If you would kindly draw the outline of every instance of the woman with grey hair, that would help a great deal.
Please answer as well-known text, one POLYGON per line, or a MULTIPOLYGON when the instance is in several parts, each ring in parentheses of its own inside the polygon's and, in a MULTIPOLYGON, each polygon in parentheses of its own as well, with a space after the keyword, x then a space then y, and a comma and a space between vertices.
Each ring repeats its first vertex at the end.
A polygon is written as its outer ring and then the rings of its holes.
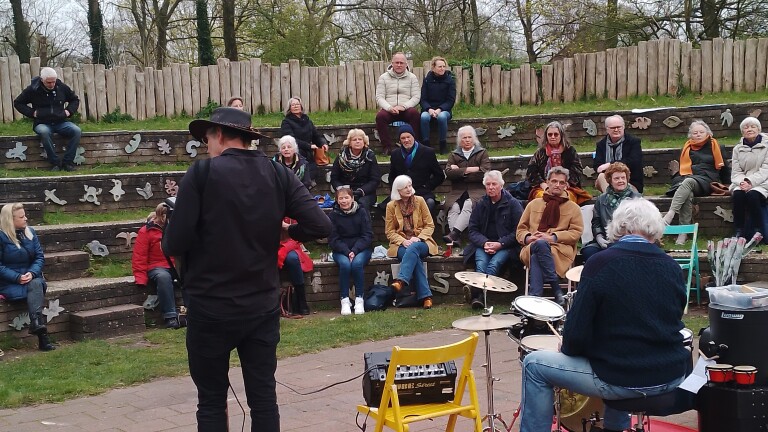
POLYGON ((295 138, 289 135, 281 137, 278 141, 278 153, 274 155, 273 159, 274 161, 282 164, 293 171, 302 183, 309 189, 311 186, 311 180, 307 172, 307 167, 308 163, 306 159, 299 154, 298 146, 295 138))
POLYGON ((768 193, 768 135, 763 133, 760 121, 754 117, 747 117, 741 122, 740 127, 742 137, 732 152, 731 181, 730 190, 732 195, 735 236, 750 238, 757 231, 763 231, 764 221, 762 211, 766 204, 768 193))
POLYGON ((300 98, 294 96, 289 100, 288 105, 285 111, 285 117, 281 124, 280 135, 289 135, 295 138, 299 149, 299 154, 307 160, 307 175, 312 186, 314 186, 317 174, 317 165, 314 154, 315 150, 320 149, 327 153, 328 145, 327 141, 322 134, 318 132, 314 124, 304 112, 303 104, 300 98))
POLYGON ((583 169, 580 159, 576 150, 571 144, 563 124, 557 121, 552 121, 545 128, 545 135, 541 141, 538 149, 530 159, 527 168, 526 179, 530 184, 531 190, 528 197, 529 201, 543 196, 547 186, 546 178, 551 168, 560 166, 570 171, 568 190, 569 199, 580 204, 592 198, 581 186, 581 177, 583 169))
POLYGON ((439 252, 437 245, 432 238, 434 230, 434 223, 425 200, 419 196, 415 195, 411 178, 405 175, 400 175, 394 179, 392 184, 391 199, 386 208, 385 225, 385 232, 390 244, 387 252, 388 256, 397 258, 400 263, 400 268, 391 285, 395 292, 408 291, 415 291, 417 300, 421 301, 424 309, 430 309, 432 305, 432 295, 429 285, 427 276, 422 263, 428 255, 435 255, 439 252))
MULTIPOLYGON (((655 244, 664 231, 664 222, 654 204, 642 198, 623 200, 614 213, 607 232, 615 245, 594 256, 584 265, 578 291, 565 323, 560 351, 536 351, 525 356, 522 368, 521 432, 551 431, 553 413, 554 386, 587 396, 609 400, 616 400, 657 395, 674 390, 691 370, 691 356, 682 343, 683 313, 686 302, 686 288, 681 278, 679 265, 655 244), (627 353, 631 353, 632 361, 627 362, 627 353)), ((630 417, 628 413, 616 410, 606 404, 603 421, 604 431, 623 431, 629 427, 630 417)))
POLYGON ((443 237, 446 243, 451 244, 458 242, 462 235, 463 231, 467 228, 473 207, 484 194, 485 190, 482 183, 484 174, 491 169, 490 159, 487 152, 481 145, 476 132, 472 126, 461 126, 457 132, 457 145, 455 150, 449 155, 445 170, 446 177, 451 181, 451 190, 445 198, 444 208, 447 212, 447 220, 450 233, 443 237))
MULTIPOLYGON (((722 178, 729 178, 729 173, 723 158, 724 150, 713 136, 710 127, 702 120, 694 120, 689 127, 688 139, 684 145, 681 153, 678 172, 673 174, 672 185, 665 195, 673 197, 670 208, 663 218, 666 223, 670 225, 677 213, 679 224, 684 225, 692 223, 693 203, 693 196, 706 196, 711 194, 711 182, 720 182, 722 178)), ((683 244, 687 239, 687 235, 679 234, 676 244, 683 244)))

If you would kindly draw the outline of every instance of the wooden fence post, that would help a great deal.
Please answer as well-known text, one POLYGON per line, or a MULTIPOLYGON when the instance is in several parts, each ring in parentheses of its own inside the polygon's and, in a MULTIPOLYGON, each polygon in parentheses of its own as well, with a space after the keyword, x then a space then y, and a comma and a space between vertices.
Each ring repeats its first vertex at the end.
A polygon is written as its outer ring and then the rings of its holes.
POLYGON ((544 102, 551 102, 553 99, 553 86, 554 68, 552 64, 543 64, 542 67, 542 97, 544 102))
POLYGON ((481 74, 481 65, 477 64, 472 64, 472 81, 474 85, 473 90, 473 103, 477 106, 482 105, 483 101, 483 92, 481 74))
MULTIPOLYGON (((552 62, 553 68, 553 79, 552 96, 552 100, 556 102, 563 102, 563 90, 564 68, 562 59, 559 59, 552 62)), ((522 80, 524 83, 528 80, 524 78, 522 80)), ((526 100, 524 97, 524 103, 526 100)))
MULTIPOLYGON (((574 75, 575 92, 574 96, 576 100, 583 100, 585 93, 585 85, 586 57, 584 53, 578 53, 574 55, 575 74, 574 75)), ((543 74, 543 68, 542 71, 543 74)))
MULTIPOLYGON (((574 81, 575 71, 575 63, 573 58, 563 58, 563 102, 573 102, 575 99, 575 85, 574 81)), ((534 97, 532 103, 536 103, 536 98, 538 94, 537 90, 533 90, 534 97)), ((535 69, 532 72, 532 83, 535 78, 535 69)), ((536 85, 531 87, 536 88, 536 85)))
POLYGON ((766 88, 766 82, 768 62, 768 39, 764 38, 759 38, 758 43, 756 65, 756 91, 761 92, 766 88))
MULTIPOLYGON (((270 112, 280 112, 282 109, 281 97, 282 93, 281 66, 271 66, 270 77, 271 84, 270 103, 270 112)), ((306 99, 304 102, 307 103, 306 99)))
POLYGON ((118 108, 116 78, 114 69, 107 69, 105 72, 106 94, 105 92, 107 103, 107 112, 114 112, 114 110, 118 108))
POLYGON ((701 93, 702 87, 702 59, 701 57, 702 53, 700 49, 691 49, 691 91, 695 94, 701 93))
POLYGON ((330 106, 329 97, 329 82, 328 67, 318 67, 318 89, 319 93, 318 96, 319 100, 318 111, 328 111, 330 106))
POLYGON ((667 93, 673 96, 677 95, 679 87, 680 60, 681 48, 680 50, 681 42, 675 39, 668 42, 668 68, 667 93))
POLYGON ((101 119, 107 113, 106 100, 103 96, 106 92, 105 73, 105 66, 102 64, 96 64, 94 68, 94 76, 95 92, 93 96, 96 98, 96 106, 98 114, 98 118, 101 119))
MULTIPOLYGON (((745 40, 744 67, 744 91, 749 92, 755 92, 756 88, 756 70, 758 54, 758 40, 755 38, 750 38, 745 40)), ((764 52, 760 55, 764 55, 768 54, 764 52)))
POLYGON ((625 47, 621 47, 616 49, 616 97, 619 99, 626 99, 627 95, 627 89, 628 85, 627 81, 628 71, 627 72, 628 64, 628 49, 625 47))
MULTIPOLYGON (((531 68, 529 64, 525 63, 520 66, 521 74, 521 80, 520 78, 521 86, 521 100, 523 104, 530 104, 532 99, 531 95, 530 80, 531 72, 531 68)), ((554 78, 557 79, 557 74, 554 78)))
POLYGON ((302 89, 301 84, 302 84, 301 75, 301 66, 299 60, 295 59, 290 59, 288 63, 290 78, 290 97, 297 96, 301 94, 302 89))
POLYGON ((648 43, 645 41, 640 41, 637 46, 637 95, 644 95, 648 94, 648 74, 647 70, 648 60, 648 43))
POLYGON ((3 122, 7 123, 14 120, 14 112, 13 103, 14 97, 11 91, 10 75, 9 62, 8 57, 0 57, 0 94, 2 97, 2 112, 3 122))
POLYGON ((135 101, 137 114, 136 115, 136 119, 141 120, 146 120, 146 92, 144 74, 143 72, 137 72, 135 75, 135 101))
POLYGON ((596 54, 595 94, 597 98, 601 99, 606 97, 606 51, 601 51, 596 54))
POLYGON ((617 49, 613 48, 606 50, 606 75, 605 73, 607 97, 610 99, 617 99, 617 81, 616 77, 617 67, 617 49))
MULTIPOLYGON (((741 92, 745 90, 744 72, 745 50, 745 44, 743 40, 734 41, 733 56, 733 73, 734 91, 741 92)), ((754 59, 750 60, 754 62, 754 59)))
POLYGON ((267 63, 260 63, 259 67, 260 71, 260 81, 259 79, 260 87, 260 106, 263 107, 263 112, 267 113, 272 112, 271 108, 272 108, 270 101, 271 93, 271 65, 267 63))
POLYGON ((713 69, 712 76, 712 90, 714 93, 718 93, 722 92, 723 80, 723 58, 724 40, 720 37, 712 39, 712 65, 713 69))
MULTIPOLYGON (((155 75, 153 67, 146 67, 144 70, 145 92, 146 114, 146 118, 153 118, 157 116, 155 96, 155 75)), ((206 80, 205 85, 207 90, 207 72, 206 75, 206 80)))
MULTIPOLYGON (((313 112, 320 111, 319 104, 319 72, 317 67, 309 67, 308 70, 309 87, 310 93, 310 99, 313 112)), ((364 98, 364 89, 362 92, 364 98)), ((358 97, 359 99, 359 92, 358 97)))
MULTIPOLYGON (((180 89, 181 91, 183 112, 187 115, 193 117, 198 113, 193 109, 192 97, 192 93, 190 71, 190 67, 189 63, 179 64, 180 78, 180 89)), ((127 85, 126 90, 129 95, 130 91, 127 85)), ((130 72, 129 70, 126 77, 130 76, 130 72)), ((129 111, 131 109, 129 103, 129 111)))
POLYGON ((659 95, 663 95, 667 93, 668 83, 668 45, 669 39, 660 39, 657 46, 658 50, 657 63, 657 90, 659 95))
POLYGON ((258 113, 259 107, 263 104, 262 100, 261 83, 261 58, 250 59, 251 79, 252 84, 251 99, 252 99, 251 106, 251 113, 258 113))
POLYGON ((366 93, 365 88, 366 80, 365 78, 364 63, 362 60, 356 60, 352 62, 352 65, 355 77, 355 94, 357 102, 358 109, 363 110, 367 109, 366 93))
POLYGON ((596 94, 596 72, 597 64, 596 66, 597 54, 593 52, 592 53, 586 53, 585 87, 585 93, 587 98, 594 98, 596 94))
POLYGON ((126 67, 123 66, 112 68, 114 75, 115 86, 114 89, 116 97, 116 102, 115 106, 108 108, 107 113, 113 112, 116 107, 120 109, 121 113, 126 114, 127 110, 126 83, 126 67))
MULTIPOLYGON (((22 87, 21 79, 20 62, 18 55, 11 55, 9 58, 9 78, 11 82, 11 96, 12 100, 16 98, 28 84, 24 83, 25 87, 22 87)), ((12 108, 13 116, 16 121, 24 117, 23 114, 12 108)), ((61 73, 57 76, 63 77, 63 73, 61 73)))
POLYGON ((690 90, 691 88, 691 56, 692 44, 689 42, 681 44, 681 60, 680 65, 682 80, 681 84, 685 89, 690 90))
MULTIPOLYGON (((208 71, 209 93, 209 97, 211 101, 217 104, 222 105, 222 97, 220 89, 219 65, 209 65, 205 67, 208 71)), ((269 82, 268 78, 266 82, 269 82)))
POLYGON ((713 79, 714 79, 713 75, 714 67, 713 63, 714 59, 713 56, 714 52, 713 43, 711 40, 703 40, 701 43, 701 92, 706 94, 712 92, 714 88, 713 79))
POLYGON ((521 68, 516 68, 511 70, 511 76, 510 97, 512 104, 518 106, 522 104, 522 89, 523 85, 521 68))
POLYGON ((230 72, 229 73, 230 65, 230 60, 226 58, 219 58, 217 61, 218 74, 219 82, 219 105, 225 105, 232 95, 231 93, 230 72))
POLYGON ((659 71, 657 66, 659 62, 658 54, 659 48, 659 42, 657 39, 652 41, 648 41, 647 46, 647 95, 654 96, 659 94, 658 87, 658 77, 659 71))
POLYGON ((629 46, 627 52, 627 97, 635 97, 638 93, 638 46, 629 46))
POLYGON ((501 65, 492 65, 490 71, 491 97, 490 101, 492 105, 497 105, 501 103, 501 65))

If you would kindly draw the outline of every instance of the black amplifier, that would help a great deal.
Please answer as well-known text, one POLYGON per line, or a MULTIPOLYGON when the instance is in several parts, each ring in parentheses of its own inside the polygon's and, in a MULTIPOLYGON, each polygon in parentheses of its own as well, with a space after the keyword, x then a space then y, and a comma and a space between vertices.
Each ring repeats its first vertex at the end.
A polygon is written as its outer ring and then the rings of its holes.
POLYGON ((699 432, 768 432, 768 387, 733 387, 708 383, 700 389, 697 395, 698 427, 699 432))
MULTIPOLYGON (((407 405, 444 402, 452 400, 454 396, 457 373, 455 362, 451 361, 442 363, 427 365, 402 365, 398 366, 395 378, 400 404, 407 405)), ((363 376, 363 395, 367 406, 378 407, 380 403, 387 372, 390 362, 391 352, 373 352, 364 354, 365 370, 369 371, 363 376)))

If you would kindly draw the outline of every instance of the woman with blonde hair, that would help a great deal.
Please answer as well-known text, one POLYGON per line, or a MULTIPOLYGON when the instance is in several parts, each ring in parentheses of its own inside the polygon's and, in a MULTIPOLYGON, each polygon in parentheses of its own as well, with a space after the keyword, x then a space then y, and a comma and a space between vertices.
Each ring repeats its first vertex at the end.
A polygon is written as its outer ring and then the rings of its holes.
POLYGON ((369 139, 362 129, 351 129, 343 143, 343 147, 334 162, 331 171, 331 184, 335 191, 344 185, 353 190, 354 198, 364 210, 369 210, 376 202, 376 191, 380 178, 380 173, 378 163, 374 153, 369 147, 369 139))
POLYGON ((421 89, 420 103, 422 110, 420 121, 421 143, 430 147, 430 124, 432 120, 436 120, 438 127, 439 150, 441 154, 446 153, 448 123, 452 116, 451 111, 454 105, 456 97, 456 83, 444 57, 436 56, 431 59, 431 71, 425 76, 421 89))
POLYGON ((28 226, 24 208, 21 203, 5 204, 0 211, 0 294, 10 301, 21 300, 27 300, 30 322, 29 333, 38 336, 38 346, 41 351, 50 351, 56 349, 49 339, 46 323, 47 317, 42 313, 47 285, 43 275, 43 268, 45 260, 42 248, 34 229, 28 226))

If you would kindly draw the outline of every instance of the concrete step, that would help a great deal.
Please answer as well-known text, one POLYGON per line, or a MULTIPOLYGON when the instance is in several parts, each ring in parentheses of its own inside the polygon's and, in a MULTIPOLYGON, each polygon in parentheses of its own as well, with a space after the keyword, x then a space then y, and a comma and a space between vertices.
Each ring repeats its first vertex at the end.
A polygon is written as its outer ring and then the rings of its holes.
POLYGON ((93 241, 97 241, 108 248, 110 258, 130 259, 135 236, 140 228, 145 224, 145 220, 133 220, 131 221, 121 221, 79 224, 46 225, 35 227, 45 252, 60 252, 76 250, 81 251, 87 251, 87 245, 93 241))
POLYGON ((130 304, 125 304, 78 312, 70 314, 70 333, 73 340, 99 339, 141 332, 145 330, 144 317, 144 310, 142 306, 130 304))
POLYGON ((45 253, 45 277, 47 282, 80 278, 85 277, 90 264, 90 257, 89 253, 82 251, 66 251, 62 252, 55 252, 45 253))

